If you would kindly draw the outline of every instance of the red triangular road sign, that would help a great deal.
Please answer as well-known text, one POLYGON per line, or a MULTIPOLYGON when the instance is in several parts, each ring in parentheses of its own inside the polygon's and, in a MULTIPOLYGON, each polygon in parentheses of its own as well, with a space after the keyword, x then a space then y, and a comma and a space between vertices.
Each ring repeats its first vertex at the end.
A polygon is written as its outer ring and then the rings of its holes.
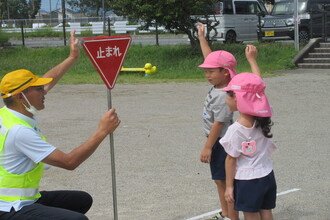
POLYGON ((125 57, 131 42, 131 37, 128 35, 124 35, 120 36, 97 37, 83 38, 82 44, 85 51, 95 67, 108 89, 112 89, 114 86, 118 75, 120 71, 125 57))

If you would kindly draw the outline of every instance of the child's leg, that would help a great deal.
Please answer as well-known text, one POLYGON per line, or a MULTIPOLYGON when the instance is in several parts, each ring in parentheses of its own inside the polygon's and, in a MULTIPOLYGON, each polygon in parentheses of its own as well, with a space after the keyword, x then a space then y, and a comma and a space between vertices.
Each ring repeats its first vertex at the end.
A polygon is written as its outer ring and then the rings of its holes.
POLYGON ((234 208, 234 203, 227 203, 224 196, 225 192, 226 186, 225 180, 215 180, 215 182, 217 186, 219 198, 221 206, 222 212, 221 214, 224 216, 228 217, 232 220, 238 220, 238 211, 235 211, 234 208))
POLYGON ((215 143, 212 149, 211 159, 210 166, 212 177, 217 186, 218 196, 219 198, 222 211, 221 215, 228 217, 228 207, 224 196, 225 192, 225 185, 226 187, 225 180, 226 176, 225 171, 225 160, 227 156, 226 152, 225 152, 223 147, 219 144, 219 138, 215 143))
POLYGON ((230 215, 228 215, 231 220, 238 220, 239 218, 239 212, 235 210, 234 209, 234 203, 227 203, 228 210, 228 214, 230 215))
POLYGON ((261 220, 260 212, 243 212, 244 216, 244 220, 261 220))
POLYGON ((225 180, 214 180, 215 184, 216 182, 218 194, 219 198, 222 211, 222 215, 225 216, 229 216, 227 203, 224 196, 225 192, 225 180))
POLYGON ((267 209, 261 209, 260 211, 261 219, 264 220, 273 220, 272 210, 270 209, 265 210, 267 209))

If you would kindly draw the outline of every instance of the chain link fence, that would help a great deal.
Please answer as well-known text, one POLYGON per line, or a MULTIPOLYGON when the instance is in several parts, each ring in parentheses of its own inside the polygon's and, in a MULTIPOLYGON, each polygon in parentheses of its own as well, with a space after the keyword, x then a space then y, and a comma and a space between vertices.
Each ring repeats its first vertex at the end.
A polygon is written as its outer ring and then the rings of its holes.
POLYGON ((7 35, 10 37, 14 36, 22 40, 22 45, 25 46, 25 38, 38 36, 43 37, 63 37, 65 46, 66 44, 67 33, 74 29, 76 30, 76 35, 79 36, 103 35, 122 34, 141 34, 157 32, 156 35, 160 32, 166 32, 165 28, 161 27, 151 27, 147 30, 142 30, 143 23, 135 24, 131 24, 123 17, 115 16, 117 17, 107 17, 104 22, 102 17, 82 17, 61 19, 59 18, 26 19, 16 19, 0 20, 0 35, 7 35))

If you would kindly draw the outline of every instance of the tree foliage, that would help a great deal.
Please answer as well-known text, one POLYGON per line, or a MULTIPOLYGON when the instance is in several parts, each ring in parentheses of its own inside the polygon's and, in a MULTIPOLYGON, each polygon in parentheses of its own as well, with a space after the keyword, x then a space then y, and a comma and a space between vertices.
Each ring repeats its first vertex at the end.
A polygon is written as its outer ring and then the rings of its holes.
MULTIPOLYGON (((67 2, 72 8, 76 8, 78 9, 85 14, 86 14, 89 9, 91 9, 95 10, 95 14, 96 16, 99 15, 101 8, 103 8, 103 0, 96 0, 92 1, 88 0, 67 0, 67 2)), ((105 0, 104 3, 105 11, 110 8, 109 7, 108 1, 105 0)))
POLYGON ((112 7, 112 8, 117 15, 122 15, 127 17, 131 20, 139 21, 143 21, 145 24, 145 29, 155 24, 163 26, 168 30, 175 30, 186 33, 190 40, 191 46, 195 48, 198 47, 198 39, 192 33, 192 31, 198 21, 197 17, 192 17, 192 15, 200 15, 205 16, 214 13, 212 6, 218 1, 214 0, 161 0, 163 1, 155 0, 108 0, 112 7))
POLYGON ((35 18, 35 16, 38 12, 40 10, 41 4, 41 0, 29 0, 28 7, 29 14, 29 18, 35 18))
POLYGON ((31 19, 35 18, 35 17, 39 10, 41 6, 41 0, 0 0, 0 18, 3 19, 31 19))

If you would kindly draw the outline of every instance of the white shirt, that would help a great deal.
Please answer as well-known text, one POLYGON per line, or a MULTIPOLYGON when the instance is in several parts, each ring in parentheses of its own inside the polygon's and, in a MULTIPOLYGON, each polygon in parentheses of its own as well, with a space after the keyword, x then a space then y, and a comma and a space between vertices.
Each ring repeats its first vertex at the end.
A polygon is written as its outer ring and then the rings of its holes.
MULTIPOLYGON (((22 174, 28 172, 38 165, 36 164, 40 162, 53 152, 56 148, 42 139, 40 131, 37 127, 37 121, 18 112, 8 109, 19 118, 27 122, 32 128, 27 127, 23 125, 16 125, 11 128, 8 133, 4 146, 3 152, 0 156, 0 160, 1 166, 5 168, 9 172, 15 174, 22 174)), ((33 204, 36 200, 21 201, 17 201, 9 202, 0 200, 0 211, 5 211, 9 212, 12 207, 17 211, 23 207, 27 205, 33 204)))
POLYGON ((273 170, 272 162, 270 157, 276 146, 271 140, 271 139, 264 136, 260 127, 255 128, 255 123, 251 129, 246 127, 235 121, 228 129, 224 137, 220 141, 225 150, 227 154, 237 159, 236 162, 236 168, 235 179, 242 180, 247 180, 259 178, 266 176, 273 170))

